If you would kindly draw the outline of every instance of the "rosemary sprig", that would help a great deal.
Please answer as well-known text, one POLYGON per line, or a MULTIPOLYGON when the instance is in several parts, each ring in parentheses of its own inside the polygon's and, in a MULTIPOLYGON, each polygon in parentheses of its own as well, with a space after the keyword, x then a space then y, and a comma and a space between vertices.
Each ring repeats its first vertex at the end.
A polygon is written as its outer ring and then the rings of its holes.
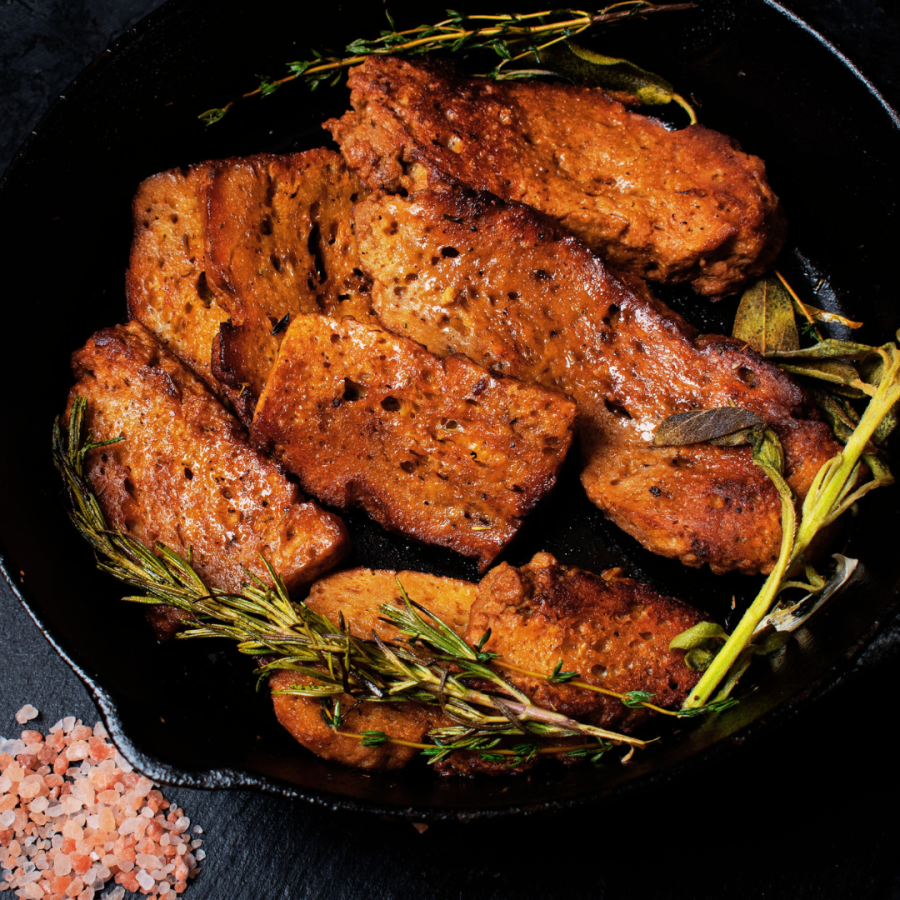
MULTIPOLYGON (((485 664, 495 657, 465 643, 438 617, 411 601, 401 587, 402 608, 384 604, 380 610, 407 640, 406 644, 356 638, 343 618, 337 626, 302 603, 292 602, 280 577, 264 559, 271 586, 247 571, 249 581, 238 595, 207 587, 187 559, 159 544, 154 553, 126 534, 110 529, 83 469, 86 452, 101 445, 84 433, 85 400, 78 397, 72 407, 68 426, 56 421, 53 434, 53 456, 68 495, 72 522, 94 549, 99 567, 140 593, 123 598, 134 602, 169 605, 183 611, 186 628, 179 638, 223 637, 234 641, 242 654, 271 657, 257 669, 261 676, 277 670, 289 670, 314 681, 277 692, 326 699, 348 694, 356 701, 417 702, 438 705, 455 724, 430 733, 435 745, 427 748, 433 762, 460 748, 506 756, 487 744, 512 735, 534 739, 584 737, 597 742, 596 753, 608 745, 646 746, 643 740, 586 724, 535 704, 485 664), (466 682, 477 679, 478 689, 466 682)), ((332 714, 332 726, 337 730, 342 722, 339 706, 332 714)), ((363 735, 372 742, 377 735, 363 735)))
MULTIPOLYGON (((847 429, 840 437, 844 449, 820 468, 802 505, 798 521, 795 497, 783 477, 783 457, 777 437, 769 430, 757 435, 752 460, 766 472, 778 491, 782 506, 782 544, 776 565, 736 628, 723 645, 684 704, 686 710, 705 705, 724 681, 716 700, 726 698, 746 664, 750 644, 760 622, 768 615, 782 591, 791 587, 804 587, 814 592, 822 590, 826 584, 804 557, 815 537, 870 491, 894 482, 890 472, 881 462, 873 443, 878 435, 885 436, 894 423, 894 409, 900 401, 900 350, 893 342, 877 348, 835 341, 825 341, 817 345, 822 356, 854 355, 858 358, 875 357, 878 365, 870 367, 866 393, 869 397, 868 405, 851 431, 847 429), (871 480, 859 485, 862 464, 870 462, 871 480), (791 580, 795 570, 805 571, 809 585, 791 580)), ((794 351, 795 356, 808 351, 794 351)))
MULTIPOLYGON (((489 51, 501 60, 486 76, 500 80, 506 76, 505 65, 527 58, 541 64, 540 52, 555 44, 572 38, 598 25, 608 24, 632 17, 693 8, 696 4, 691 2, 657 5, 647 0, 622 0, 595 12, 565 8, 525 14, 467 15, 447 9, 447 18, 437 23, 398 31, 392 18, 387 14, 390 30, 383 30, 376 39, 356 39, 345 47, 345 55, 327 55, 313 49, 311 58, 288 63, 288 74, 280 78, 261 77, 260 84, 242 97, 267 96, 285 84, 302 77, 313 91, 325 82, 337 84, 348 67, 359 64, 370 56, 389 55, 418 55, 439 51, 455 53, 465 57, 476 51, 489 51)), ((233 105, 233 100, 223 107, 206 110, 199 117, 207 126, 219 122, 233 105)), ((509 76, 518 78, 547 73, 539 70, 517 70, 509 76)), ((693 111, 679 96, 679 100, 693 118, 693 111)))

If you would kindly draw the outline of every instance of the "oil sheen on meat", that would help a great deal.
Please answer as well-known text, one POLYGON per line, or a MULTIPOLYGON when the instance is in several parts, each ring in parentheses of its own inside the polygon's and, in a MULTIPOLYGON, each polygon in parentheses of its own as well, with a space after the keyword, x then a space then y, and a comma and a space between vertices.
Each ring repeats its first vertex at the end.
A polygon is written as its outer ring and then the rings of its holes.
POLYGON ((443 183, 461 184, 525 203, 552 216, 619 270, 660 282, 690 281, 698 292, 715 298, 736 291, 749 276, 762 273, 780 250, 786 225, 778 200, 768 183, 762 159, 742 152, 733 139, 698 124, 672 132, 655 119, 632 112, 600 89, 536 82, 498 82, 485 78, 467 79, 448 66, 374 56, 350 71, 352 112, 326 122, 348 162, 369 187, 411 191, 443 183))
POLYGON ((581 241, 561 231, 551 220, 520 204, 502 202, 489 194, 445 187, 404 197, 379 193, 355 208, 362 264, 373 277, 373 304, 381 322, 390 330, 413 338, 438 355, 463 354, 496 372, 561 390, 576 401, 584 465, 582 480, 590 499, 623 529, 653 551, 695 567, 707 563, 716 571, 769 572, 777 557, 781 536, 779 496, 767 477, 752 461, 749 447, 653 447, 652 438, 659 424, 673 413, 735 405, 757 412, 776 432, 785 450, 787 479, 797 495, 804 496, 818 468, 839 449, 828 427, 817 419, 809 396, 790 378, 743 344, 722 336, 703 336, 651 295, 642 282, 617 278, 581 241))

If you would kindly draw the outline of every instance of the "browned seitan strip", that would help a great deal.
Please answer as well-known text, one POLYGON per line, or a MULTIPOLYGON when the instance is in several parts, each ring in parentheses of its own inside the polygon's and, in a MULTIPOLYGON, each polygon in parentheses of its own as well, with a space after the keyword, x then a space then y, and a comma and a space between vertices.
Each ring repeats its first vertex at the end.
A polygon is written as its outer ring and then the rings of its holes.
MULTIPOLYGON (((685 666, 684 651, 669 651, 670 640, 703 620, 700 611, 630 579, 607 579, 586 571, 561 565, 548 553, 539 553, 525 566, 517 569, 504 563, 496 567, 482 580, 472 608, 465 640, 473 646, 490 630, 484 650, 501 654, 499 661, 520 670, 549 675, 561 660, 561 671, 578 673, 575 680, 622 694, 640 690, 652 694, 655 706, 679 708, 701 676, 685 666)), ((647 709, 629 709, 616 697, 588 690, 568 683, 556 684, 506 668, 502 673, 534 702, 595 726, 629 732, 649 715, 647 709)))
POLYGON ((222 323, 228 320, 228 312, 220 307, 207 281, 205 257, 205 218, 202 207, 202 198, 214 164, 201 163, 185 171, 175 169, 152 176, 141 183, 132 203, 134 229, 129 268, 126 274, 126 290, 130 317, 140 322, 214 391, 238 405, 242 403, 237 394, 218 382, 211 370, 212 345, 222 323))
POLYGON ((465 358, 440 360, 410 340, 392 335, 376 325, 347 318, 340 322, 320 315, 297 315, 289 326, 273 372, 257 407, 251 433, 260 446, 269 447, 312 495, 340 509, 360 505, 382 526, 422 541, 446 547, 488 564, 516 534, 527 512, 551 489, 570 443, 575 406, 558 392, 494 376, 465 358))
POLYGON ((256 400, 261 393, 276 356, 288 320, 299 313, 323 313, 327 315, 365 317, 369 314, 368 282, 359 269, 351 215, 352 204, 366 195, 365 189, 336 152, 321 149, 281 156, 263 155, 215 162, 205 189, 206 235, 209 280, 219 303, 231 319, 222 325, 213 356, 213 371, 220 381, 256 400))
POLYGON ((538 82, 497 82, 485 78, 467 79, 446 65, 387 57, 372 57, 350 71, 351 111, 326 123, 350 165, 369 187, 413 191, 445 182, 462 184, 530 205, 555 218, 618 269, 649 279, 667 282, 690 281, 698 292, 715 297, 735 291, 750 275, 760 274, 778 253, 785 234, 784 216, 759 158, 742 152, 734 140, 698 124, 673 132, 653 118, 632 112, 599 89, 538 82))
MULTIPOLYGON (((356 638, 371 639, 373 631, 386 641, 396 640, 398 631, 382 620, 380 604, 402 605, 399 581, 410 598, 433 612, 461 635, 465 632, 470 607, 476 596, 476 585, 467 582, 415 572, 374 571, 369 569, 356 569, 331 575, 313 584, 306 602, 315 612, 328 617, 337 626, 341 613, 356 638)), ((299 743, 323 758, 372 771, 400 769, 419 754, 415 748, 389 743, 365 748, 358 740, 338 734, 324 722, 320 700, 274 693, 273 700, 277 719, 299 743)), ((427 741, 427 732, 433 728, 448 724, 437 707, 410 703, 367 702, 357 705, 351 696, 341 695, 344 723, 340 730, 353 733, 380 731, 394 738, 420 743, 427 741)), ((270 678, 271 691, 288 690, 292 684, 309 682, 289 671, 279 671, 270 678)))
POLYGON ((137 322, 98 331, 72 359, 77 381, 70 394, 70 405, 77 396, 88 400, 86 422, 95 442, 124 437, 123 441, 89 451, 85 468, 108 522, 153 549, 158 542, 193 560, 194 567, 208 586, 236 592, 247 579, 244 568, 269 581, 261 556, 266 558, 291 589, 311 581, 337 564, 349 548, 349 535, 340 519, 306 500, 275 464, 252 448, 239 424, 197 378, 137 322))

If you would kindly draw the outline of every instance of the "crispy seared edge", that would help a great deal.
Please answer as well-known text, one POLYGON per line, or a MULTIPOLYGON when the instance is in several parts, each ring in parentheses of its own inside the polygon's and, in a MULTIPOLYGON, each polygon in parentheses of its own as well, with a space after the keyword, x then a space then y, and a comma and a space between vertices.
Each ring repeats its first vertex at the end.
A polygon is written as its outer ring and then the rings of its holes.
POLYGON ((288 320, 298 313, 351 314, 361 318, 369 315, 368 280, 359 269, 351 213, 352 204, 365 195, 365 189, 336 152, 320 149, 280 156, 267 154, 216 161, 204 188, 206 255, 211 287, 230 318, 221 325, 212 354, 212 370, 218 380, 241 393, 251 413, 271 370, 288 320))
POLYGON ((246 414, 246 399, 216 378, 211 362, 213 344, 221 324, 228 320, 228 312, 219 305, 207 279, 205 256, 205 219, 203 211, 203 198, 215 164, 205 161, 186 170, 175 169, 159 173, 141 182, 132 202, 133 234, 129 265, 125 279, 129 316, 143 325, 215 392, 240 413, 246 414))

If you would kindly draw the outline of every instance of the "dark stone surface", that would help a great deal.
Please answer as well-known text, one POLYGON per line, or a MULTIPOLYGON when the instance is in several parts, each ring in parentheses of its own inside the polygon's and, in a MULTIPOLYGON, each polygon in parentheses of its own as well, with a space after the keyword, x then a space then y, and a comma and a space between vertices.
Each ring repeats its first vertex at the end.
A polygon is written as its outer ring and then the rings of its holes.
MULTIPOLYGON (((900 628, 895 627, 874 643, 854 677, 788 724, 725 762, 710 766, 689 784, 592 812, 462 826, 434 825, 421 836, 408 824, 328 812, 253 793, 169 791, 205 833, 208 862, 187 896, 194 898, 403 898, 504 900, 515 897, 621 900, 625 898, 862 898, 900 900, 896 850, 900 794, 890 699, 900 677, 900 628)), ((0 170, 48 105, 109 41, 159 4, 154 0, 0 0, 0 170)), ((0 591, 0 733, 13 734, 15 710, 28 701, 40 708, 43 727, 69 713, 93 722, 98 716, 91 698, 7 591, 0 591)), ((824 32, 871 77, 895 106, 900 106, 900 15, 895 5, 868 0, 793 0, 790 6, 824 32)), ((222 722, 222 741, 236 724, 222 722)), ((48 289, 47 282, 36 279, 37 290, 48 289)))

